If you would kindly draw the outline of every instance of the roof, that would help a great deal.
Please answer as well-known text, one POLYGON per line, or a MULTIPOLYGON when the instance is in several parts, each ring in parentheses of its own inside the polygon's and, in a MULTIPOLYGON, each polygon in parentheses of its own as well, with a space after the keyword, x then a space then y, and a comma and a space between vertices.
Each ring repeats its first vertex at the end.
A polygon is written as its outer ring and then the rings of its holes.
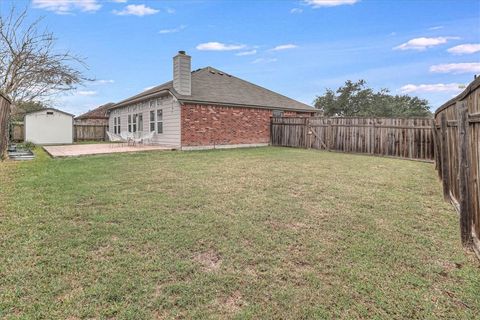
POLYGON ((46 108, 39 110, 37 110, 25 113, 25 115, 37 113, 49 110, 51 110, 59 112, 69 116, 74 117, 74 115, 61 110, 54 108, 52 108, 48 107, 50 108, 46 108))
POLYGON ((443 110, 458 101, 462 100, 467 97, 470 93, 474 91, 479 87, 480 87, 480 76, 477 76, 466 88, 466 89, 456 96, 445 103, 436 110, 435 115, 436 115, 443 110))
POLYGON ((108 109, 114 105, 114 103, 107 103, 85 113, 80 115, 75 118, 76 119, 80 120, 81 119, 106 119, 108 118, 107 113, 108 109))
POLYGON ((126 105, 130 103, 148 98, 162 93, 169 92, 177 98, 182 103, 193 102, 191 103, 230 105, 235 106, 252 107, 298 111, 304 111, 315 112, 316 109, 308 105, 262 87, 228 74, 212 67, 206 67, 192 72, 192 93, 190 96, 180 95, 173 87, 173 81, 170 81, 131 97, 118 103, 111 107, 112 109, 126 105))

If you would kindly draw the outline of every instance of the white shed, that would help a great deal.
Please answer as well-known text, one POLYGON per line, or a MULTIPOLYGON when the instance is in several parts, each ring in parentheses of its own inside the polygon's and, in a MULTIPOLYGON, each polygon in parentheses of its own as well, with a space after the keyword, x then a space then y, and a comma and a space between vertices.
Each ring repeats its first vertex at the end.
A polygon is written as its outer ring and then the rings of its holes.
POLYGON ((47 108, 39 111, 32 112, 25 115, 24 121, 25 135, 25 141, 33 142, 33 143, 41 145, 54 144, 69 144, 73 143, 73 122, 74 115, 52 108, 47 108))

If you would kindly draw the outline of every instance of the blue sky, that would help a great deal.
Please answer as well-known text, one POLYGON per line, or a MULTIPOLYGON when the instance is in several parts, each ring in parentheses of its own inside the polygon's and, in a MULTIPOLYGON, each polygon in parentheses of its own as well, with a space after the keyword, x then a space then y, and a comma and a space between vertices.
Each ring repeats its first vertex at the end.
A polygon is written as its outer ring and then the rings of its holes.
MULTIPOLYGON (((103 103, 118 101, 172 78, 172 58, 178 50, 186 50, 192 57, 192 69, 211 66, 309 104, 327 88, 335 89, 347 80, 365 79, 369 85, 377 89, 388 88, 392 93, 417 95, 430 101, 432 110, 461 91, 461 86, 472 82, 474 74, 480 74, 480 1, 387 1, 351 0, 263 1, 153 1, 115 0, 111 1, 89 0, 35 0, 23 3, 30 6, 30 19, 44 16, 43 24, 58 37, 58 49, 67 49, 84 57, 89 67, 85 72, 88 77, 97 79, 66 96, 56 97, 53 102, 55 106, 75 114, 79 114, 103 103)), ((6 1, 1 1, 0 8, 2 15, 11 5, 6 1)), ((16 0, 17 8, 22 2, 16 0)))

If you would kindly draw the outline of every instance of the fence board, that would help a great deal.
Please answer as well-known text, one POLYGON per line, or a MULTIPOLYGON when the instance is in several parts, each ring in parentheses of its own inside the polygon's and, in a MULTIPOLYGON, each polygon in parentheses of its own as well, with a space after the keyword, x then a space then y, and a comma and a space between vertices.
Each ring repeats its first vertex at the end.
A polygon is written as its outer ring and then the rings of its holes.
POLYGON ((434 142, 432 134, 433 119, 421 118, 416 119, 402 118, 332 118, 314 117, 308 118, 275 117, 271 118, 271 144, 278 146, 300 147, 327 150, 333 150, 351 153, 360 153, 426 160, 432 160, 434 156, 434 142))
POLYGON ((446 167, 441 173, 447 175, 443 180, 447 181, 447 191, 448 197, 459 211, 462 223, 462 241, 466 247, 473 246, 480 258, 480 136, 480 123, 478 119, 480 112, 480 78, 476 78, 461 94, 446 103, 435 112, 436 143, 443 143, 441 150, 442 154, 436 158, 436 169, 446 167), (448 123, 447 128, 443 134, 438 127, 443 119, 448 123), (467 114, 462 114, 460 108, 465 103, 467 114), (471 229, 466 231, 465 226, 471 229), (458 119, 461 114, 463 119, 458 119), (466 237, 467 232, 471 234, 466 237))
POLYGON ((74 124, 74 140, 77 141, 106 141, 106 133, 109 127, 105 125, 86 125, 74 124))
POLYGON ((8 139, 9 138, 8 133, 9 132, 8 128, 9 122, 10 109, 11 101, 5 97, 0 93, 0 160, 5 159, 7 155, 8 139))

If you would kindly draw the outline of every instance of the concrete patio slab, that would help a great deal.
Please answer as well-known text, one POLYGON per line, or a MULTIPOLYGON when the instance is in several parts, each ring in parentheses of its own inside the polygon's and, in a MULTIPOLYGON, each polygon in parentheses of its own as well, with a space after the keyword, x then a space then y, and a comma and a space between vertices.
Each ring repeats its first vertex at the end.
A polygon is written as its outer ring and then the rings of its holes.
POLYGON ((45 146, 43 148, 48 154, 54 158, 61 157, 71 157, 92 155, 101 154, 121 153, 136 152, 161 150, 165 151, 170 150, 174 150, 175 148, 166 146, 154 145, 140 145, 132 146, 116 144, 103 143, 101 144, 91 144, 71 145, 67 145, 45 146))

